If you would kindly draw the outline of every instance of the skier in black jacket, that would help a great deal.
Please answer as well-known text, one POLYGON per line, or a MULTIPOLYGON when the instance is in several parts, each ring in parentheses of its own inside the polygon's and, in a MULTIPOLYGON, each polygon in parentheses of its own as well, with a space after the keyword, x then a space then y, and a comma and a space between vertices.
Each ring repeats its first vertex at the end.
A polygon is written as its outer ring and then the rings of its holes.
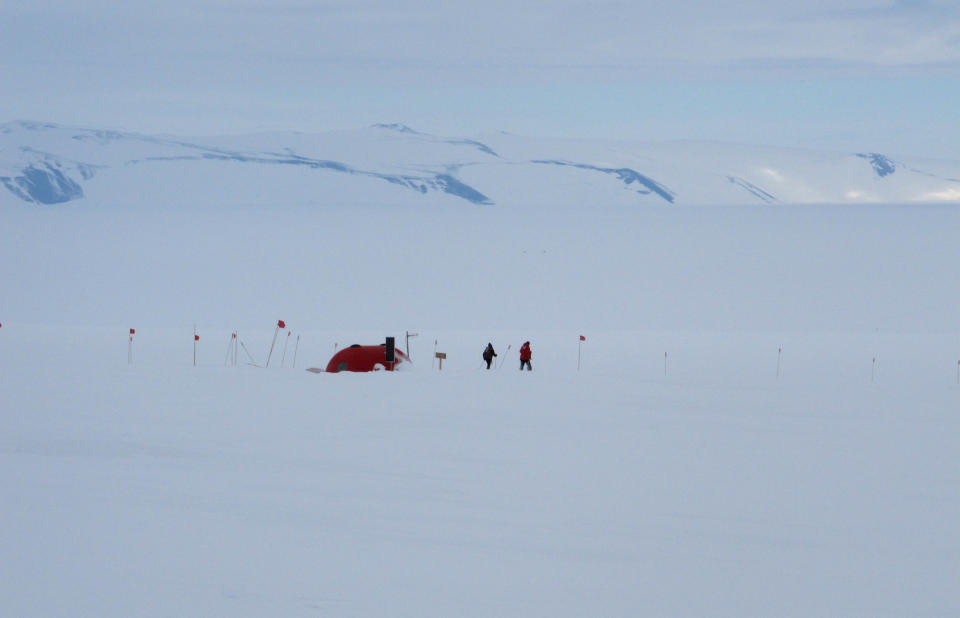
POLYGON ((493 348, 492 343, 488 343, 482 355, 483 359, 486 363, 486 368, 489 370, 494 357, 498 356, 497 355, 493 348))

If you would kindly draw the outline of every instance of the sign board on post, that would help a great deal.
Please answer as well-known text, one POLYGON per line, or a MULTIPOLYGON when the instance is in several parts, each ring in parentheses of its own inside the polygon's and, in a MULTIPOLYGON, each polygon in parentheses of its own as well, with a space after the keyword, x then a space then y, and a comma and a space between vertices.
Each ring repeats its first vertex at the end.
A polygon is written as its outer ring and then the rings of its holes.
POLYGON ((442 366, 443 360, 447 358, 447 354, 442 352, 436 352, 435 355, 436 358, 439 359, 439 370, 442 370, 442 366))

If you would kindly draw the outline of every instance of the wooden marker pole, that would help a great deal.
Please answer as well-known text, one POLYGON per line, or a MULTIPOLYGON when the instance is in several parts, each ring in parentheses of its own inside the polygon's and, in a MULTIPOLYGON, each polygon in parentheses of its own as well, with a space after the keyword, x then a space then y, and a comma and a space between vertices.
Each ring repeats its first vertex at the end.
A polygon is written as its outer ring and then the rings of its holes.
POLYGON ((781 359, 782 351, 782 347, 781 345, 778 349, 777 369, 776 374, 777 379, 779 379, 780 375, 781 359))
POLYGON ((289 331, 287 331, 287 338, 286 336, 285 341, 284 348, 281 363, 281 367, 283 368, 285 364, 285 357, 287 352, 287 348, 289 341, 289 339, 292 333, 289 331))
POLYGON ((237 365, 238 343, 238 336, 236 331, 231 332, 230 349, 230 353, 229 366, 233 367, 237 365))
POLYGON ((248 365, 249 364, 256 367, 260 367, 256 362, 243 342, 238 339, 239 345, 244 349, 245 353, 248 357, 249 361, 248 365))
POLYGON ((237 364, 237 333, 232 331, 230 342, 229 340, 227 354, 225 360, 225 366, 231 366, 235 367, 237 364))
POLYGON ((132 356, 132 345, 133 337, 135 333, 135 329, 131 328, 129 329, 128 352, 128 364, 132 364, 133 357, 132 356))
POLYGON ((271 359, 277 336, 279 330, 279 326, 275 327, 275 331, 269 352, 268 353, 268 357, 265 366, 269 368, 269 363, 271 359))
POLYGON ((512 347, 512 344, 508 344, 507 350, 506 351, 502 356, 502 358, 500 362, 497 366, 498 371, 502 366, 503 366, 506 361, 506 357, 512 347))
POLYGON ((283 320, 278 320, 277 326, 275 327, 275 331, 266 363, 264 367, 269 367, 269 364, 276 341, 278 333, 280 329, 285 328, 285 324, 283 320))
POLYGON ((872 361, 871 378, 871 383, 875 382, 874 381, 875 375, 876 361, 876 357, 873 357, 872 361))
POLYGON ((300 335, 298 334, 295 345, 295 348, 293 360, 293 367, 294 369, 296 365, 297 353, 300 339, 300 335))
POLYGON ((195 331, 194 336, 194 341, 193 360, 193 364, 195 368, 197 365, 197 354, 198 348, 199 336, 195 331))
POLYGON ((667 374, 667 362, 668 354, 666 351, 664 354, 664 375, 666 378, 667 374))

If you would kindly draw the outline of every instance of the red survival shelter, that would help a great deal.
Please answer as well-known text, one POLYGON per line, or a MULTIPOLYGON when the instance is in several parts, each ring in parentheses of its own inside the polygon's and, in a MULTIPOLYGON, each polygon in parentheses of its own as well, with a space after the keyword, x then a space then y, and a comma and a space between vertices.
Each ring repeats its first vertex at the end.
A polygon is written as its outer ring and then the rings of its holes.
POLYGON ((386 362, 386 344, 362 346, 355 344, 337 352, 330 360, 326 368, 326 372, 334 373, 343 371, 356 372, 367 372, 379 370, 394 371, 396 367, 405 363, 410 363, 410 359, 399 349, 395 349, 395 360, 391 363, 386 362))

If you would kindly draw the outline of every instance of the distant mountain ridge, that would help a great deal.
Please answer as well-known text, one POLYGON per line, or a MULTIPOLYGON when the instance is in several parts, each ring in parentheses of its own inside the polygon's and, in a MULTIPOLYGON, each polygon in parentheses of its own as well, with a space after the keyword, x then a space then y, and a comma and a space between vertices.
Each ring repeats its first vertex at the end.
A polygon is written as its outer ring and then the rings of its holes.
POLYGON ((532 138, 493 132, 477 139, 430 135, 401 124, 376 124, 364 129, 314 134, 283 133, 189 139, 69 127, 50 123, 12 122, 0 125, 0 202, 49 205, 89 201, 104 204, 146 202, 275 204, 279 202, 402 204, 420 201, 481 206, 537 204, 624 205, 960 202, 960 161, 906 160, 872 152, 836 153, 701 142, 656 143, 532 138))

